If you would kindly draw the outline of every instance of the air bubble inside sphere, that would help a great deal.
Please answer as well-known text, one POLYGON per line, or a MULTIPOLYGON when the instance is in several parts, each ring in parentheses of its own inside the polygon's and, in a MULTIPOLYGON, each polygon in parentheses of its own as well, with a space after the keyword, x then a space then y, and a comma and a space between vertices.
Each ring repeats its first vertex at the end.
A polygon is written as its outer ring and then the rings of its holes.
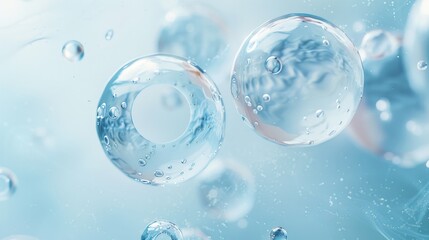
POLYGON ((66 42, 62 49, 62 53, 65 58, 71 62, 81 61, 80 60, 84 57, 84 49, 83 45, 80 42, 73 40, 66 42))
POLYGON ((236 106, 244 121, 260 135, 271 141, 284 145, 309 145, 322 143, 338 135, 350 122, 360 101, 363 88, 363 71, 361 62, 358 52, 352 43, 342 31, 332 24, 321 18, 305 14, 291 14, 274 19, 264 24, 251 33, 242 45, 236 57, 231 79, 231 92, 235 100, 236 106))
POLYGON ((280 227, 276 227, 272 229, 270 233, 270 240, 287 240, 287 232, 284 228, 280 227))
POLYGON ((183 237, 180 229, 173 223, 166 221, 154 221, 147 226, 143 233, 141 237, 141 240, 155 240, 159 239, 178 240, 183 240, 183 237))
POLYGON ((0 168, 0 201, 3 201, 8 199, 15 193, 17 186, 17 179, 15 175, 11 170, 4 168, 0 168))
POLYGON ((227 47, 226 40, 226 26, 213 9, 198 4, 193 6, 183 6, 170 11, 166 14, 165 21, 158 38, 158 52, 176 55, 189 59, 205 69, 214 65, 219 62, 227 47))
MULTIPOLYGON (((217 153, 223 140, 225 120, 224 105, 220 94, 215 85, 199 67, 192 63, 180 58, 164 55, 152 55, 129 62, 116 73, 107 85, 100 99, 97 111, 96 126, 99 139, 106 155, 121 171, 131 178, 143 183, 156 185, 158 184, 177 183, 185 181, 200 173, 217 153), (187 126, 181 135, 174 139, 164 142, 149 140, 141 131, 139 119, 143 120, 156 113, 159 109, 151 107, 149 112, 140 111, 138 100, 153 89, 164 84, 175 89, 183 96, 189 108, 190 112, 187 126)), ((176 125, 176 119, 164 119, 173 129, 176 125)))
POLYGON ((416 91, 423 100, 426 107, 429 107, 429 71, 427 70, 427 64, 429 61, 429 0, 420 0, 416 1, 409 15, 404 38, 404 47, 405 63, 408 76, 408 79, 413 90, 416 91))
POLYGON ((199 179, 200 180, 198 189, 201 202, 204 207, 212 217, 228 221, 236 221, 248 214, 253 207, 255 195, 255 186, 253 176, 249 170, 243 165, 231 161, 219 160, 215 160, 208 166, 200 176, 199 179))

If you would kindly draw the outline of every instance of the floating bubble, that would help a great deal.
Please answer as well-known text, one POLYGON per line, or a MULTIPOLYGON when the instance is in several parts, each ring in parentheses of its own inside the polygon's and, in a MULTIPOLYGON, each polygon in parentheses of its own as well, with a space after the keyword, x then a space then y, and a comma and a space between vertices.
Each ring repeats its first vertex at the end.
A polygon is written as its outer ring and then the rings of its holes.
POLYGON ((72 62, 80 61, 84 56, 84 49, 83 45, 79 42, 74 40, 70 40, 72 41, 69 41, 63 46, 62 51, 64 57, 68 60, 72 62))
POLYGON ((427 68, 427 63, 429 59, 429 1, 425 0, 419 0, 414 3, 414 5, 408 16, 408 19, 404 36, 404 60, 408 76, 408 80, 410 83, 411 87, 424 101, 427 108, 429 107, 429 71, 425 71, 427 68))
POLYGON ((392 53, 396 52, 399 47, 399 40, 390 32, 378 29, 379 30, 374 30, 366 33, 363 39, 360 47, 360 51, 363 59, 367 58, 376 59, 380 59, 392 54, 392 53))
POLYGON ((183 238, 181 230, 173 223, 166 221, 154 221, 147 226, 143 233, 141 237, 141 240, 153 240, 160 239, 164 236, 171 240, 183 240, 183 238))
POLYGON ((109 41, 113 38, 114 34, 114 31, 111 29, 110 29, 106 32, 105 37, 105 38, 108 42, 109 41))
POLYGON ((38 240, 38 238, 32 237, 33 236, 21 235, 13 235, 2 239, 3 240, 38 240))
POLYGON ((393 163, 403 167, 413 167, 429 160, 429 140, 427 137, 429 133, 429 115, 422 104, 419 98, 411 88, 409 84, 402 60, 402 46, 395 51, 381 59, 365 59, 363 63, 365 71, 365 89, 362 103, 357 112, 350 129, 354 139, 365 148, 370 151, 393 163))
POLYGON ((284 228, 280 227, 276 227, 272 229, 270 233, 270 240, 287 240, 287 232, 284 228))
POLYGON ((207 167, 201 175, 198 188, 201 202, 202 204, 213 217, 229 221, 237 221, 243 217, 252 209, 254 202, 255 188, 253 176, 248 169, 244 166, 235 162, 229 161, 215 160, 207 167))
MULTIPOLYGON (((143 183, 154 184, 179 183, 187 180, 196 175, 206 167, 210 160, 214 158, 223 140, 223 136, 225 120, 223 101, 215 85, 201 69, 183 59, 165 55, 154 55, 146 57, 139 58, 127 64, 117 72, 107 85, 101 98, 98 107, 96 124, 98 136, 105 152, 109 159, 123 172, 131 178, 143 183), (189 105, 190 111, 190 119, 186 129, 177 139, 161 143, 150 141, 143 135, 138 127, 139 109, 132 109, 139 104, 136 100, 146 91, 161 85, 172 86, 184 96, 189 105)), ((175 126, 175 119, 171 119, 170 125, 175 126)))
POLYGON ((363 73, 361 61, 357 51, 352 43, 343 32, 333 25, 318 17, 304 14, 291 14, 274 19, 264 24, 253 32, 243 44, 235 59, 235 64, 231 78, 231 92, 235 100, 236 106, 244 121, 250 125, 260 135, 274 142, 285 145, 305 145, 322 143, 338 135, 348 124, 352 118, 359 103, 363 89, 363 73))
POLYGON ((226 26, 213 9, 200 5, 194 5, 192 6, 185 6, 174 9, 166 14, 164 25, 161 30, 158 40, 158 51, 164 53, 171 54, 189 59, 204 68, 210 67, 223 55, 226 50, 225 30, 226 26))
POLYGON ((203 232, 199 229, 193 228, 186 228, 181 230, 183 235, 183 240, 210 240, 210 238, 203 232))
POLYGON ((17 186, 17 179, 15 175, 11 170, 4 168, 0 168, 0 201, 3 201, 8 199, 15 193, 17 186))

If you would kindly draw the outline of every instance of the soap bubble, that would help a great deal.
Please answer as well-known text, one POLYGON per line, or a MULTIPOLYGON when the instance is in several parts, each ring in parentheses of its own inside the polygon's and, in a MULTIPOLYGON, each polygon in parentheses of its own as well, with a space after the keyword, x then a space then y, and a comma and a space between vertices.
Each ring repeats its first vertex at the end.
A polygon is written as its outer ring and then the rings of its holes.
POLYGON ((164 53, 171 54, 187 58, 196 63, 205 69, 212 66, 214 62, 219 59, 226 50, 227 45, 225 37, 226 33, 226 25, 213 9, 198 4, 191 6, 185 6, 174 9, 166 14, 165 21, 158 38, 158 51, 164 53))
POLYGON ((276 227, 272 229, 270 233, 270 240, 287 240, 287 231, 281 227, 276 227))
POLYGON ((381 59, 365 59, 363 63, 365 71, 365 89, 362 103, 357 112, 350 129, 354 139, 367 149, 389 161, 403 167, 413 167, 429 160, 429 140, 427 137, 429 133, 429 116, 421 102, 419 97, 414 93, 410 87, 402 61, 402 46, 395 51, 381 59))
POLYGON ((17 179, 15 175, 11 170, 4 168, 0 168, 0 201, 3 201, 8 199, 15 193, 17 186, 17 179))
POLYGON ((231 79, 231 91, 243 120, 262 136, 274 142, 285 145, 299 145, 318 144, 326 141, 338 135, 348 124, 352 118, 359 103, 363 89, 363 72, 360 57, 353 44, 341 30, 324 20, 316 16, 301 14, 291 14, 274 19, 264 24, 253 32, 243 44, 237 55, 231 79))
POLYGON ((199 229, 193 228, 185 228, 181 230, 183 235, 183 240, 210 240, 210 238, 203 232, 199 229))
POLYGON ((33 236, 21 235, 13 235, 2 239, 3 240, 38 240, 38 238, 32 237, 33 236))
POLYGON ((201 175, 198 189, 202 204, 213 217, 229 221, 236 221, 243 217, 253 208, 255 191, 254 179, 249 170, 244 166, 235 162, 229 161, 215 160, 207 167, 201 175))
POLYGON ((429 184, 426 184, 416 195, 405 203, 396 207, 387 205, 391 207, 376 206, 380 209, 370 209, 367 213, 377 231, 387 239, 409 239, 416 240, 429 239, 429 223, 428 219, 429 215, 429 184))
MULTIPOLYGON (((206 167, 210 160, 214 158, 223 140, 225 117, 223 102, 220 94, 215 85, 201 69, 186 60, 166 55, 154 55, 137 59, 127 64, 116 73, 107 85, 101 98, 98 106, 96 124, 99 140, 106 154, 113 163, 129 177, 143 183, 154 184, 178 183, 187 180, 196 175, 206 167), (191 114, 187 129, 176 139, 169 142, 161 143, 152 142, 140 133, 136 125, 136 116, 133 112, 133 105, 138 105, 135 99, 147 89, 154 88, 162 84, 174 87, 183 95, 189 104, 191 114)), ((175 125, 175 119, 171 119, 171 125, 175 125)))
POLYGON ((183 238, 181 230, 173 223, 166 221, 154 221, 147 226, 143 233, 141 237, 141 240, 155 240, 164 236, 168 237, 171 240, 183 240, 183 238))
POLYGON ((392 54, 392 53, 396 52, 399 47, 399 40, 390 32, 379 29, 378 30, 374 30, 367 33, 364 35, 360 48, 360 52, 363 59, 367 58, 376 59, 380 59, 392 54))
POLYGON ((421 0, 416 1, 409 15, 405 33, 404 36, 404 53, 406 69, 408 74, 408 79, 413 90, 416 91, 423 100, 426 107, 429 107, 429 71, 424 71, 427 67, 429 60, 429 1, 421 0))
POLYGON ((63 46, 62 51, 63 56, 68 60, 72 62, 80 61, 84 56, 84 49, 83 45, 79 42, 74 40, 70 40, 72 41, 69 41, 63 46))

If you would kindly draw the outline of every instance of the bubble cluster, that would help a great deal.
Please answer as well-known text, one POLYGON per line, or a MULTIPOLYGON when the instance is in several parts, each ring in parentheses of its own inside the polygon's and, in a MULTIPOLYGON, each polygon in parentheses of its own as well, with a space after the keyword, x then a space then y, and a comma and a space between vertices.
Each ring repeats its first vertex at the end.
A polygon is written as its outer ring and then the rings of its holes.
POLYGON ((250 34, 243 44, 236 57, 231 79, 231 93, 235 100, 236 106, 244 121, 253 128, 260 135, 274 142, 284 145, 309 145, 322 143, 338 135, 348 124, 352 118, 360 101, 363 89, 363 70, 359 55, 353 44, 342 31, 325 20, 315 16, 302 14, 291 14, 274 19, 264 24, 250 34))
POLYGON ((141 237, 141 240, 155 240, 162 237, 163 236, 167 237, 171 240, 183 240, 182 232, 181 231, 174 223, 166 221, 154 221, 147 226, 143 233, 141 237))
POLYGON ((213 217, 229 221, 236 221, 243 217, 252 209, 254 202, 255 189, 253 176, 245 166, 231 161, 219 160, 215 160, 208 166, 200 176, 198 189, 201 202, 203 206, 213 217))
POLYGON ((9 199, 15 192, 17 188, 17 179, 15 175, 11 170, 4 168, 0 168, 0 201, 3 201, 9 199))
POLYGON ((429 133, 429 113, 424 107, 419 97, 410 87, 402 58, 402 45, 396 51, 389 54, 380 59, 372 59, 368 58, 363 61, 365 72, 365 88, 362 103, 357 112, 351 124, 350 132, 355 140, 359 143, 366 149, 399 166, 404 167, 413 167, 419 164, 425 163, 429 158, 429 141, 427 137, 429 133))
POLYGON ((225 37, 226 27, 221 18, 217 16, 216 11, 208 7, 199 4, 191 6, 182 6, 171 11, 166 14, 165 21, 158 38, 158 52, 171 54, 189 59, 205 69, 212 66, 225 53, 227 45, 225 37))
POLYGON ((71 62, 74 62, 82 60, 84 56, 84 49, 83 45, 79 42, 75 40, 71 40, 64 44, 63 48, 62 49, 62 53, 64 57, 65 58, 71 62))
MULTIPOLYGON (((183 59, 166 55, 154 55, 137 59, 127 64, 116 73, 107 85, 101 98, 97 109, 96 126, 100 142, 108 158, 123 172, 131 178, 143 183, 154 184, 180 183, 196 175, 206 167, 210 160, 214 158, 223 140, 225 116, 222 98, 215 85, 202 70, 195 65, 183 59), (134 102, 144 90, 161 84, 169 85, 181 92, 188 102, 191 114, 187 129, 177 139, 163 143, 159 143, 151 141, 141 134, 134 121, 138 119, 132 108, 138 103, 134 102)), ((175 120, 171 119, 170 125, 174 126, 175 120)))
POLYGON ((287 232, 284 228, 280 227, 276 227, 272 229, 270 233, 270 240, 287 240, 287 232))
POLYGON ((404 36, 404 60, 408 76, 408 80, 410 83, 411 87, 424 101, 427 109, 429 106, 429 72, 427 69, 427 64, 429 60, 429 10, 429 2, 426 0, 419 0, 415 2, 411 11, 408 15, 408 19, 404 36))
POLYGON ((374 59, 380 59, 392 54, 394 52, 396 52, 399 47, 399 40, 390 32, 379 29, 378 30, 374 30, 367 33, 364 35, 360 48, 360 52, 363 59, 367 58, 374 59))

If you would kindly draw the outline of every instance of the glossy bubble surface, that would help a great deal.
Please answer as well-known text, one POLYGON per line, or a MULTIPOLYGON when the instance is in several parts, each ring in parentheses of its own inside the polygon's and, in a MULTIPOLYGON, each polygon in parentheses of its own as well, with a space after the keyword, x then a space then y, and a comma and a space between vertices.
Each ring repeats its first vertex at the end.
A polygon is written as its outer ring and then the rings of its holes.
POLYGON ((399 47, 399 42, 397 38, 390 32, 378 29, 380 30, 374 30, 367 33, 364 36, 360 47, 360 51, 362 56, 362 58, 379 59, 383 58, 397 51, 399 47))
POLYGON ((185 228, 181 230, 183 235, 183 240, 210 240, 210 238, 203 232, 199 229, 193 228, 185 228))
POLYGON ((253 208, 255 193, 255 188, 253 176, 245 166, 231 161, 215 160, 207 167, 201 175, 198 189, 201 202, 203 206, 213 217, 229 221, 236 221, 245 216, 253 208))
POLYGON ((183 240, 183 237, 180 229, 173 223, 166 221, 154 221, 147 226, 143 233, 141 237, 141 240, 149 240, 166 239, 166 238, 170 240, 183 240))
POLYGON ((352 118, 359 103, 363 89, 363 72, 359 54, 351 42, 343 32, 333 25, 318 17, 304 14, 293 14, 280 17, 267 22, 257 29, 246 39, 237 55, 231 79, 231 91, 242 119, 260 135, 274 142, 284 145, 309 145, 322 143, 338 135, 348 124, 352 118))
POLYGON ((287 232, 284 228, 280 227, 276 227, 272 229, 270 233, 270 240, 287 240, 287 232))
POLYGON ((196 63, 204 69, 216 65, 226 50, 226 27, 221 18, 217 15, 215 10, 205 6, 196 4, 197 5, 179 7, 171 11, 166 14, 165 21, 158 38, 158 51, 162 53, 172 54, 178 56, 184 57, 196 63))
POLYGON ((10 198, 15 192, 17 187, 17 179, 15 175, 11 170, 4 168, 0 168, 0 201, 6 200, 10 198))
POLYGON ((365 72, 365 89, 362 103, 358 110, 350 128, 354 138, 358 142, 365 148, 370 151, 393 163, 403 167, 412 167, 426 162, 429 158, 429 141, 427 137, 429 133, 429 114, 422 104, 421 100, 411 88, 409 84, 402 59, 402 47, 381 59, 372 59, 368 58, 363 61, 365 72))
MULTIPOLYGON (((165 55, 155 55, 136 59, 127 64, 116 73, 107 85, 99 103, 96 124, 98 136, 106 154, 113 163, 129 177, 143 183, 152 184, 161 184, 182 182, 198 174, 216 154, 222 142, 225 122, 224 108, 221 96, 213 82, 195 65, 183 59, 165 55), (187 128, 178 138, 168 142, 160 143, 152 142, 140 133, 134 122, 136 115, 132 113, 136 97, 152 86, 157 86, 161 84, 172 86, 180 92, 187 100, 190 110, 190 120, 187 128)), ((174 127, 175 122, 172 118, 169 124, 174 127)))
POLYGON ((409 16, 404 37, 404 47, 405 63, 408 75, 408 79, 413 90, 416 91, 423 100, 426 107, 429 107, 429 71, 427 70, 427 64, 429 60, 429 1, 425 0, 420 0, 415 2, 414 6, 408 16, 409 16))
POLYGON ((64 57, 65 58, 71 62, 74 62, 82 60, 84 56, 84 49, 83 45, 79 42, 74 40, 71 40, 64 44, 63 48, 62 49, 62 53, 64 57))

